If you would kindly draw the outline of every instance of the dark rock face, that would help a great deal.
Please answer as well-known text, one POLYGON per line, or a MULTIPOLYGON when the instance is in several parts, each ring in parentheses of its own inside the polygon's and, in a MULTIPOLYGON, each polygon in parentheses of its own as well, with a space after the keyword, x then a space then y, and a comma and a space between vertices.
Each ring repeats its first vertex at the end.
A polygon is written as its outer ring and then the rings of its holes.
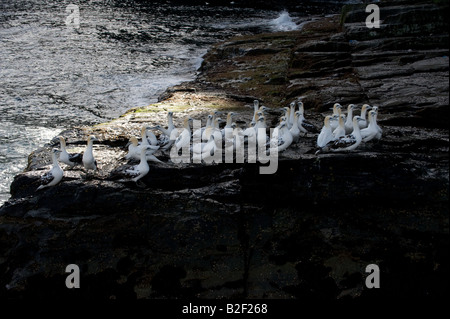
MULTIPOLYGON (((171 102, 177 94, 185 96, 190 106, 202 100, 219 101, 225 95, 238 105, 252 101, 253 95, 262 96, 268 106, 279 106, 293 97, 303 94, 308 118, 319 126, 324 118, 320 113, 335 102, 380 104, 380 122, 384 137, 377 143, 367 143, 351 153, 314 155, 315 134, 309 134, 282 154, 275 175, 259 175, 259 164, 223 164, 205 165, 168 163, 167 157, 157 154, 165 163, 151 165, 151 171, 140 184, 120 182, 116 172, 130 164, 122 159, 128 135, 137 135, 132 125, 142 125, 138 110, 123 119, 123 128, 111 122, 103 127, 70 130, 62 133, 71 146, 84 145, 83 135, 90 132, 108 131, 94 148, 103 169, 99 175, 85 178, 79 169, 66 170, 62 184, 36 193, 37 181, 48 161, 49 144, 30 155, 28 170, 16 177, 11 187, 12 198, 0 208, 0 297, 5 298, 79 298, 83 299, 188 298, 290 298, 348 299, 448 296, 449 239, 448 228, 449 167, 448 158, 448 108, 448 66, 441 61, 448 50, 438 38, 435 49, 396 50, 392 47, 411 40, 411 34, 393 38, 382 34, 365 41, 358 25, 358 11, 348 11, 342 31, 335 17, 323 19, 303 31, 239 38, 219 45, 209 53, 197 82, 168 90, 164 98, 171 102), (81 269, 80 289, 66 289, 65 266, 76 263, 81 269), (367 264, 377 264, 381 272, 381 289, 368 289, 365 285, 367 264), (223 89, 223 95, 210 95, 213 86, 223 89), (230 73, 233 63, 236 72, 230 73)), ((438 15, 434 6, 423 5, 418 9, 400 11, 387 5, 393 16, 429 10, 438 15)), ((156 108, 164 115, 167 110, 160 105, 151 110, 160 122, 156 108)), ((250 109, 242 108, 242 117, 248 122, 250 109)), ((185 111, 192 116, 204 116, 203 111, 185 111)))

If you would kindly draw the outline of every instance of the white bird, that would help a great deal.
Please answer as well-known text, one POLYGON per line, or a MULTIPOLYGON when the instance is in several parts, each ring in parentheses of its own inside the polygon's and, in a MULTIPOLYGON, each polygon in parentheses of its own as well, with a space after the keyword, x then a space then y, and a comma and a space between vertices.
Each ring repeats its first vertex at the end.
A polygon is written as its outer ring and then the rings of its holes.
POLYGON ((52 160, 53 164, 52 169, 41 177, 40 180, 41 185, 36 189, 36 191, 44 188, 53 186, 57 184, 62 180, 64 173, 60 166, 58 162, 57 155, 61 151, 55 148, 52 151, 52 160))
POLYGON ((255 125, 256 127, 256 122, 251 122, 250 125, 251 126, 247 128, 242 132, 243 136, 247 136, 249 137, 256 136, 255 125))
POLYGON ((305 119, 304 114, 304 106, 302 102, 300 101, 297 102, 299 109, 298 126, 301 132, 305 133, 305 134, 309 132, 312 133, 318 133, 318 129, 312 123, 305 119))
POLYGON ((353 119, 353 132, 350 134, 341 137, 335 140, 328 143, 324 149, 326 149, 334 152, 345 151, 350 151, 356 149, 360 144, 362 140, 359 127, 359 122, 362 118, 356 115, 353 119))
POLYGON ((345 125, 344 120, 344 116, 342 113, 339 117, 338 122, 338 126, 333 130, 333 134, 335 138, 336 139, 341 137, 345 135, 346 135, 345 125))
POLYGON ((87 170, 94 170, 95 173, 98 169, 97 162, 94 157, 93 152, 93 142, 98 140, 95 136, 91 135, 90 137, 89 135, 87 142, 87 146, 83 154, 82 160, 84 168, 87 170))
POLYGON ((150 161, 161 162, 160 160, 156 158, 153 154, 155 152, 160 148, 159 146, 143 145, 139 145, 136 137, 131 137, 130 139, 130 143, 128 147, 128 152, 125 158, 128 159, 140 160, 141 152, 141 151, 144 147, 147 151, 146 150, 147 161, 150 161))
POLYGON ((366 104, 364 104, 361 109, 361 120, 359 122, 359 128, 361 129, 367 127, 368 124, 366 119, 366 115, 367 111, 371 109, 370 105, 366 104))
POLYGON ((290 103, 289 114, 288 118, 287 119, 287 125, 288 129, 291 129, 294 123, 295 113, 295 108, 296 104, 295 101, 290 103))
POLYGON ((378 126, 376 122, 375 115, 376 111, 370 111, 369 114, 369 123, 368 127, 363 129, 360 131, 362 138, 362 142, 367 142, 377 137, 378 133, 379 134, 381 135, 377 127, 378 126))
POLYGON ((349 104, 347 108, 347 114, 345 124, 345 134, 348 134, 352 132, 353 128, 353 110, 355 107, 355 105, 353 104, 349 104))
POLYGON ((377 136, 376 134, 375 139, 381 139, 382 135, 382 131, 381 127, 377 124, 378 108, 377 106, 373 106, 372 109, 375 113, 374 114, 373 119, 375 123, 375 125, 378 131, 377 136))
POLYGON ((159 138, 158 141, 157 145, 160 145, 161 149, 167 149, 171 147, 174 141, 174 139, 172 140, 170 139, 172 131, 176 128, 175 127, 173 123, 173 112, 169 111, 168 114, 168 124, 167 129, 159 125, 149 128, 152 129, 160 130, 162 133, 159 138))
POLYGON ((59 156, 59 160, 73 168, 74 166, 82 163, 82 156, 84 156, 80 153, 68 153, 66 149, 66 144, 65 139, 61 136, 59 136, 60 144, 60 148, 61 152, 59 156))
POLYGON ((222 137, 222 133, 220 129, 219 128, 219 124, 220 118, 214 118, 214 119, 211 126, 206 128, 205 129, 202 135, 202 140, 205 141, 209 141, 210 137, 214 134, 215 135, 215 139, 218 140, 222 137), (220 138, 219 136, 220 134, 220 138))
POLYGON ((330 125, 330 120, 332 116, 329 115, 325 117, 324 122, 324 126, 323 126, 319 135, 317 139, 317 147, 322 148, 330 142, 334 140, 334 136, 330 125))
POLYGON ((269 144, 271 149, 276 148, 277 148, 279 153, 287 149, 291 144, 293 140, 292 134, 291 133, 287 128, 286 122, 284 120, 279 126, 274 129, 272 137, 270 140, 269 144))
POLYGON ((140 150, 140 163, 131 169, 125 171, 126 175, 133 178, 131 179, 135 182, 136 182, 143 177, 148 174, 150 168, 149 167, 147 160, 146 152, 149 147, 150 146, 142 146, 140 150))
POLYGON ((151 131, 151 127, 146 127, 146 138, 151 146, 155 146, 158 145, 158 141, 156 135, 151 131))
POLYGON ((293 138, 293 142, 296 143, 298 142, 300 134, 300 130, 298 126, 298 121, 300 114, 299 110, 298 112, 297 110, 294 115, 293 124, 290 130, 291 133, 293 138))
MULTIPOLYGON (((342 107, 339 103, 335 103, 333 106, 332 111, 333 109, 333 116, 335 115, 337 116, 336 119, 339 119, 339 117, 342 113, 342 107)), ((338 121, 330 121, 330 125, 333 131, 338 125, 338 121)))
POLYGON ((175 141, 174 146, 175 147, 177 152, 182 148, 190 145, 191 135, 190 123, 194 120, 188 116, 184 121, 183 127, 184 127, 182 132, 180 134, 175 141))
POLYGON ((204 131, 207 128, 212 126, 212 121, 214 116, 211 114, 210 113, 207 117, 207 121, 205 127, 200 127, 202 128, 196 129, 193 133, 193 138, 196 139, 201 139, 204 131))

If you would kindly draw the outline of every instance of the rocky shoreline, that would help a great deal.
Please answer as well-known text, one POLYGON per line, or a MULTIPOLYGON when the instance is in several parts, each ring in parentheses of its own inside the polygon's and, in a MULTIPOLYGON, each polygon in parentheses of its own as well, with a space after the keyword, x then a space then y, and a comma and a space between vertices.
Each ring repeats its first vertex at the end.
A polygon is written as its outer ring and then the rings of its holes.
POLYGON ((73 151, 84 149, 86 135, 94 133, 100 140, 94 149, 101 168, 99 175, 86 181, 78 169, 66 170, 62 183, 43 192, 35 193, 37 179, 48 168, 50 144, 31 153, 26 171, 16 176, 11 187, 11 199, 0 208, 0 297, 7 298, 282 298, 359 299, 368 298, 448 296, 448 246, 449 135, 447 125, 449 118, 448 87, 448 4, 405 4, 401 2, 381 2, 382 28, 366 29, 364 6, 345 6, 342 15, 325 17, 305 25, 302 30, 240 37, 217 44, 206 55, 199 75, 195 81, 170 88, 156 104, 131 110, 116 120, 91 127, 74 128, 61 133, 73 151), (180 127, 184 117, 203 118, 212 110, 236 111, 243 126, 250 122, 252 109, 249 105, 256 97, 271 109, 272 128, 278 116, 276 109, 298 97, 302 97, 308 118, 319 127, 332 104, 367 103, 380 106, 379 124, 383 127, 383 139, 378 143, 368 143, 350 154, 314 154, 317 135, 309 134, 281 155, 276 175, 260 175, 256 164, 172 164, 165 153, 157 154, 164 163, 152 163, 150 172, 142 181, 144 186, 119 182, 115 174, 118 168, 130 165, 124 158, 128 138, 139 135, 141 125, 166 124, 166 111, 173 111, 176 126, 180 127), (374 263, 380 267, 383 289, 366 289, 365 284, 365 266, 374 263), (64 284, 66 264, 78 264, 81 271, 81 289, 67 289, 64 284))

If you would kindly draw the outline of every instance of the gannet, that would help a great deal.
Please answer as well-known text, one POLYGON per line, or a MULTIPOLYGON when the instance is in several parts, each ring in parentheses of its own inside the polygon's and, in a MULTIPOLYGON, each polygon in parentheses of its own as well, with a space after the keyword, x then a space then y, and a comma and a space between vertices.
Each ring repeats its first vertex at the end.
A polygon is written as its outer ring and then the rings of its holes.
POLYGON ((330 142, 334 140, 334 136, 330 125, 330 120, 332 116, 327 116, 325 117, 324 122, 324 126, 323 126, 319 135, 317 139, 317 147, 322 148, 330 142))
POLYGON ((300 135, 300 130, 298 126, 298 121, 300 114, 299 110, 298 112, 297 110, 294 115, 293 124, 291 128, 290 129, 291 134, 292 134, 294 144, 295 143, 297 143, 300 135))
POLYGON ((93 142, 99 140, 94 136, 92 135, 88 137, 87 142, 87 146, 82 158, 83 165, 86 170, 93 170, 96 172, 98 169, 97 162, 94 157, 93 152, 93 142))
POLYGON ((203 153, 207 153, 211 152, 212 149, 215 148, 214 134, 211 134, 209 140, 206 142, 199 143, 195 143, 192 148, 192 153, 198 155, 203 153))
POLYGON ((52 153, 52 159, 53 165, 52 169, 45 174, 40 178, 40 182, 41 184, 36 190, 40 190, 44 188, 53 186, 59 183, 62 179, 64 174, 63 171, 59 165, 57 157, 57 154, 62 151, 55 148, 53 148, 52 153))
POLYGON ((168 124, 167 129, 166 129, 159 125, 155 125, 157 126, 150 128, 152 129, 156 129, 161 131, 162 133, 159 138, 158 141, 157 145, 161 145, 161 149, 166 149, 171 147, 174 141, 170 139, 172 131, 176 128, 175 127, 173 123, 173 112, 169 111, 167 116, 168 120, 168 124))
POLYGON ((151 128, 147 126, 143 126, 141 129, 141 144, 139 145, 145 146, 150 145, 150 144, 147 138, 147 130, 151 128))
POLYGON ((361 130, 360 132, 362 139, 363 142, 367 142, 377 137, 378 134, 381 138, 381 134, 379 131, 377 127, 375 115, 377 113, 374 111, 370 111, 369 114, 369 123, 368 127, 361 130))
POLYGON ((382 131, 381 127, 377 124, 378 108, 378 106, 373 106, 372 109, 375 112, 373 118, 375 122, 375 125, 378 131, 377 136, 376 134, 375 139, 381 139, 382 135, 382 131))
POLYGON ((341 137, 335 140, 328 143, 324 149, 328 149, 333 152, 346 151, 350 151, 356 149, 360 144, 362 140, 359 127, 359 121, 361 120, 361 116, 355 116, 353 120, 353 132, 350 134, 341 137))
POLYGON ((355 107, 355 105, 353 104, 349 104, 347 108, 347 114, 345 124, 345 134, 349 134, 352 132, 353 128, 353 110, 355 107))
POLYGON ((140 163, 131 169, 125 171, 126 175, 133 178, 131 179, 135 182, 136 182, 143 177, 148 174, 149 170, 149 166, 147 162, 147 159, 146 152, 149 147, 150 146, 142 146, 140 150, 140 163))
POLYGON ((243 136, 246 136, 251 137, 255 135, 255 130, 256 122, 251 122, 250 125, 250 127, 246 128, 243 132, 243 136))
POLYGON ((60 144, 60 148, 61 152, 59 156, 59 160, 73 168, 74 166, 82 163, 82 156, 84 156, 80 153, 68 153, 66 149, 66 144, 65 139, 61 136, 59 136, 60 144))
POLYGON ((196 139, 201 139, 204 131, 207 128, 212 126, 213 115, 211 114, 210 113, 207 117, 207 121, 205 127, 200 127, 202 128, 196 129, 193 133, 193 138, 196 139))
POLYGON ((346 135, 345 125, 344 120, 344 116, 342 113, 339 117, 338 122, 338 126, 333 130, 333 134, 335 138, 336 139, 346 135))
POLYGON ((146 137, 148 140, 150 145, 154 146, 158 145, 158 141, 156 135, 152 132, 150 127, 146 127, 146 137))
MULTIPOLYGON (((333 109, 333 115, 335 115, 337 116, 336 119, 339 119, 339 117, 342 113, 342 107, 339 103, 335 103, 333 106, 332 111, 333 109)), ((330 125, 333 131, 338 125, 338 121, 330 121, 330 125)))
POLYGON ((284 120, 278 127, 274 129, 272 137, 270 140, 269 144, 270 148, 274 148, 276 147, 278 148, 278 152, 281 152, 288 148, 291 144, 293 140, 292 134, 290 132, 287 128, 286 122, 284 120))
POLYGON ((128 159, 140 160, 141 152, 142 148, 148 150, 146 151, 147 161, 150 161, 161 162, 160 160, 156 158, 153 154, 155 152, 161 147, 158 146, 144 145, 138 145, 138 141, 136 137, 131 137, 130 139, 130 143, 128 147, 128 152, 125 158, 128 159))
POLYGON ((306 134, 308 132, 314 133, 318 133, 318 129, 312 123, 305 119, 304 114, 304 107, 302 102, 300 100, 298 103, 299 109, 298 126, 301 132, 305 133, 306 134))
POLYGON ((219 128, 219 121, 222 119, 218 118, 215 118, 212 123, 212 126, 205 128, 205 129, 202 135, 202 140, 207 140, 208 142, 210 138, 214 133, 216 140, 219 140, 220 139, 218 135, 216 134, 220 134, 221 137, 222 135, 222 133, 220 129, 219 128))
POLYGON ((190 145, 191 135, 190 123, 194 120, 188 116, 184 121, 183 130, 180 134, 175 141, 175 145, 177 152, 182 148, 190 145))
POLYGON ((359 122, 359 128, 361 129, 367 127, 368 124, 366 119, 366 115, 367 111, 371 109, 370 105, 366 104, 364 104, 361 109, 361 120, 359 122))
POLYGON ((291 129, 294 123, 295 113, 295 108, 296 104, 295 101, 290 103, 289 113, 288 122, 287 120, 287 125, 288 129, 291 129))

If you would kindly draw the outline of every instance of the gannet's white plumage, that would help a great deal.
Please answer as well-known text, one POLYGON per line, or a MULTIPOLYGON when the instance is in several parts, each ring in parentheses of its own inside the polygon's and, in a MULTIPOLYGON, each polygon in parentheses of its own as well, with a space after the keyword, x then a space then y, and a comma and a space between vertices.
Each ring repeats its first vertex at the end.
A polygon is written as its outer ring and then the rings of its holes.
POLYGON ((298 126, 298 122, 300 114, 299 110, 294 113, 294 117, 292 126, 290 129, 291 134, 292 134, 294 144, 295 143, 297 143, 299 139, 300 134, 300 130, 298 126))
POLYGON ((329 150, 334 152, 343 151, 350 151, 356 149, 360 144, 362 140, 359 127, 359 122, 362 118, 356 115, 353 120, 353 132, 350 134, 341 137, 327 144, 326 146, 329 150))
POLYGON ((377 127, 375 116, 376 111, 371 111, 370 110, 368 120, 369 118, 369 125, 365 128, 360 131, 362 139, 363 142, 367 142, 375 138, 376 138, 379 133, 379 131, 377 127))
POLYGON ((143 177, 148 174, 150 168, 149 167, 147 160, 146 152, 149 147, 147 146, 143 146, 140 150, 140 163, 131 169, 125 171, 126 175, 132 178, 132 180, 136 182, 143 177))
MULTIPOLYGON (((335 116, 336 120, 338 120, 340 115, 342 114, 342 107, 339 103, 335 103, 333 106, 333 114, 331 115, 335 116)), ((338 125, 338 121, 330 121, 330 125, 333 131, 338 125)))
POLYGON ((373 118, 375 126, 376 127, 378 132, 375 137, 375 139, 381 139, 382 135, 382 130, 380 126, 379 126, 377 122, 378 110, 378 106, 373 106, 372 108, 375 113, 374 112, 373 118))
POLYGON ((70 167, 74 167, 75 165, 83 163, 82 162, 82 153, 68 153, 66 149, 66 144, 65 139, 61 136, 59 136, 60 144, 60 151, 59 159, 61 162, 66 164, 70 166, 70 167))
POLYGON ((333 130, 333 134, 335 139, 339 138, 345 135, 346 135, 345 124, 344 120, 344 116, 342 113, 339 117, 338 122, 338 126, 333 130))
POLYGON ((350 134, 353 130, 353 110, 355 106, 354 104, 349 104, 347 110, 347 112, 345 124, 345 134, 350 134))
POLYGON ((288 129, 291 129, 294 123, 295 113, 295 108, 296 104, 295 101, 290 103, 289 113, 288 122, 287 120, 287 125, 288 129))
POLYGON ((93 152, 93 142, 98 140, 95 136, 91 135, 90 137, 89 135, 87 142, 87 146, 83 154, 82 160, 84 168, 87 170, 92 170, 97 171, 98 169, 97 162, 94 157, 93 152))
POLYGON ((305 134, 309 132, 312 133, 318 133, 318 129, 312 123, 305 119, 304 114, 304 106, 302 102, 300 101, 297 102, 299 109, 298 126, 301 132, 305 133, 305 134))
POLYGON ((359 122, 359 128, 361 129, 366 128, 368 124, 367 122, 366 115, 367 111, 371 109, 370 105, 366 104, 364 104, 361 109, 361 120, 359 122))
POLYGON ((204 131, 205 131, 205 129, 212 126, 212 121, 214 116, 211 114, 210 113, 207 117, 207 119, 205 127, 200 127, 202 128, 196 129, 193 133, 193 139, 201 139, 204 131))
POLYGON ((53 164, 52 169, 45 174, 40 178, 40 182, 41 184, 36 190, 40 190, 44 188, 53 186, 59 183, 62 179, 64 174, 63 171, 59 165, 57 157, 57 154, 61 151, 55 148, 52 151, 52 162, 53 164))
POLYGON ((189 117, 187 117, 184 121, 183 130, 180 134, 175 141, 174 146, 176 147, 177 153, 181 148, 185 147, 187 147, 190 145, 191 133, 190 124, 193 120, 189 117))
POLYGON ((144 147, 146 150, 147 161, 150 161, 161 162, 160 160, 156 158, 153 154, 155 152, 160 148, 159 146, 143 145, 139 145, 136 137, 131 137, 130 139, 130 143, 128 147, 128 152, 125 158, 128 159, 140 160, 141 152, 141 151, 144 147))
POLYGON ((334 140, 334 136, 330 125, 330 120, 332 116, 327 116, 325 117, 324 122, 324 126, 323 126, 319 135, 317 139, 317 145, 320 149, 321 148, 325 147, 328 143, 334 140))
POLYGON ((292 134, 291 133, 287 127, 286 123, 284 120, 279 126, 274 129, 272 137, 270 140, 269 144, 270 148, 277 148, 279 153, 287 149, 291 144, 293 140, 292 134))

